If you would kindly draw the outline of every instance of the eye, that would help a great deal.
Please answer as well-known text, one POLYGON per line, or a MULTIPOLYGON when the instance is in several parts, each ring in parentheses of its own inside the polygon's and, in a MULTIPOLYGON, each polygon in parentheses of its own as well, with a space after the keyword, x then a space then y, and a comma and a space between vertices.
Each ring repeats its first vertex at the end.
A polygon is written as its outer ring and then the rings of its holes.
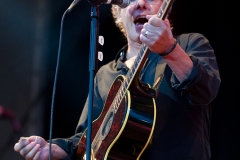
POLYGON ((152 4, 157 4, 161 1, 157 0, 147 0, 147 3, 152 4))

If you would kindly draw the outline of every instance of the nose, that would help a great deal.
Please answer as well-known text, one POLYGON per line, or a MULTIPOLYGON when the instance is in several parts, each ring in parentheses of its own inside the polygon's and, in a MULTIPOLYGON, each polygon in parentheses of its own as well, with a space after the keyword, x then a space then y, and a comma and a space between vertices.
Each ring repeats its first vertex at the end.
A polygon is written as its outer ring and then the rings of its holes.
POLYGON ((137 0, 136 5, 137 8, 146 8, 147 4, 148 6, 147 0, 137 0))

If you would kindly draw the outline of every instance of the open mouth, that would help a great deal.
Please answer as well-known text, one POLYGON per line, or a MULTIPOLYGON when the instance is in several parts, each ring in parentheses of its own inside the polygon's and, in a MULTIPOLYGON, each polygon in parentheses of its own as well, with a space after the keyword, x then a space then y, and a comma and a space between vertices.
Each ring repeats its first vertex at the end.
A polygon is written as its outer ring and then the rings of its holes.
POLYGON ((149 21, 146 19, 146 16, 140 16, 136 17, 136 19, 134 21, 135 24, 138 25, 142 25, 147 22, 149 21))

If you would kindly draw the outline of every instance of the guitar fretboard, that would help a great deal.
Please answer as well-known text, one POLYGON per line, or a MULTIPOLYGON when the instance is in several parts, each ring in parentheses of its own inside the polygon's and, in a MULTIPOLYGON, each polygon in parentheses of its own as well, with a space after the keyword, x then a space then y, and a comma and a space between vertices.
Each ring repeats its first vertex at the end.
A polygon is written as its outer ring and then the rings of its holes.
MULTIPOLYGON (((139 67, 143 60, 145 56, 147 56, 146 54, 149 49, 148 48, 145 44, 142 44, 137 57, 132 67, 127 73, 125 77, 125 79, 122 83, 121 87, 120 87, 118 92, 115 97, 111 106, 115 111, 116 112, 122 100, 125 95, 127 90, 129 87, 131 83, 134 78, 134 77, 139 69, 139 67)), ((160 19, 164 20, 166 18, 167 14, 170 9, 173 2, 173 0, 163 0, 162 4, 159 10, 158 11, 157 15, 160 19)))
MULTIPOLYGON (((146 60, 146 56, 148 55, 149 51, 148 47, 144 44, 142 44, 134 63, 127 73, 124 80, 123 81, 115 96, 113 101, 104 118, 99 130, 97 132, 95 136, 91 145, 91 147, 94 151, 94 153, 97 153, 102 142, 102 141, 107 135, 110 130, 112 123, 113 115, 117 112, 120 105, 127 91, 131 84, 131 83, 136 75, 137 71, 141 69, 140 66, 143 66, 144 63, 143 60, 146 60)), ((164 19, 166 16, 173 2, 173 0, 163 0, 163 2, 157 14, 157 15, 160 19, 164 19)))

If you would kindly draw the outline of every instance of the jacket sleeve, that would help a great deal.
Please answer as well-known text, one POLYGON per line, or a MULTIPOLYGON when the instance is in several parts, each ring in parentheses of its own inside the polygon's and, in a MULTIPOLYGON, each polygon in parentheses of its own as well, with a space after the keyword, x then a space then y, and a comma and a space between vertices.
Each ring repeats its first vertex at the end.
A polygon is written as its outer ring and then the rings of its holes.
POLYGON ((203 35, 196 33, 189 34, 183 34, 178 37, 178 43, 185 51, 190 57, 193 63, 194 67, 191 73, 187 79, 181 83, 177 79, 173 72, 171 79, 171 81, 173 88, 181 91, 181 95, 188 100, 189 103, 193 105, 205 105, 210 103, 216 98, 219 88, 221 80, 220 79, 219 71, 216 58, 214 52, 214 51, 209 42, 203 35))
MULTIPOLYGON (((86 133, 87 125, 88 107, 88 98, 87 98, 79 120, 78 124, 76 128, 75 135, 69 138, 57 138, 52 140, 52 144, 56 144, 64 150, 68 155, 68 157, 64 160, 69 160, 74 159, 76 158, 78 143, 84 133, 86 133)), ((98 90, 97 79, 97 75, 94 80, 94 84, 93 103, 93 115, 92 119, 96 119, 99 115, 101 112, 103 104, 101 97, 99 95, 98 90)))

